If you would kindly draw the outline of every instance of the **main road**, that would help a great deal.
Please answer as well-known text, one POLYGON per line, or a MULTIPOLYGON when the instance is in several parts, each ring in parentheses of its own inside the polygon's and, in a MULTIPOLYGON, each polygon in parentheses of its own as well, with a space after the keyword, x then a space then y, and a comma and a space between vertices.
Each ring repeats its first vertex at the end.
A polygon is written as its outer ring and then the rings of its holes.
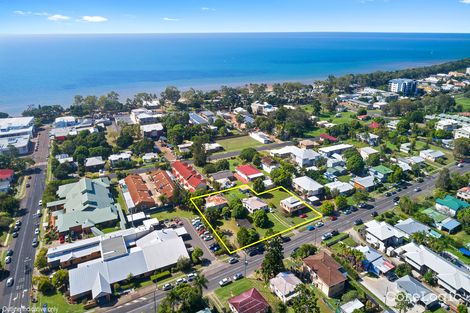
POLYGON ((17 238, 13 238, 9 248, 13 250, 12 262, 4 267, 9 273, 9 277, 13 278, 15 283, 10 287, 6 287, 6 281, 6 277, 1 284, 3 290, 0 293, 0 303, 3 308, 7 307, 11 310, 16 309, 16 312, 27 312, 30 304, 30 295, 32 284, 32 270, 34 266, 34 260, 36 249, 32 247, 32 241, 35 236, 34 231, 40 221, 36 214, 37 209, 39 208, 38 203, 41 199, 45 188, 45 178, 47 168, 48 144, 49 146, 48 130, 40 131, 35 141, 35 146, 38 146, 38 150, 34 152, 32 156, 35 162, 29 183, 30 187, 26 189, 25 197, 20 201, 20 208, 22 208, 19 218, 22 224, 17 238))
MULTIPOLYGON (((369 210, 361 209, 349 215, 340 215, 336 221, 326 221, 324 226, 313 231, 304 231, 291 237, 291 241, 283 244, 285 256, 289 256, 295 248, 305 243, 314 243, 319 244, 322 235, 333 230, 337 230, 341 232, 351 229, 355 220, 361 219, 365 222, 372 219, 371 212, 375 211, 380 214, 394 207, 393 200, 394 197, 382 197, 370 203, 375 207, 369 210)), ((253 273, 260 265, 263 259, 263 255, 258 255, 251 257, 247 257, 247 263, 241 262, 231 265, 227 263, 223 263, 215 264, 203 270, 203 273, 208 280, 207 289, 203 292, 207 293, 212 291, 219 287, 217 282, 226 277, 230 277, 237 273, 241 273, 249 275, 253 273)), ((120 313, 128 313, 155 312, 158 304, 166 295, 165 291, 158 290, 155 292, 117 307, 110 308, 109 311, 120 313)), ((406 196, 415 197, 426 194, 433 190, 438 174, 427 177, 422 183, 414 183, 406 189, 403 189, 394 196, 406 196), (413 191, 417 187, 422 189, 418 192, 413 191)), ((470 171, 470 164, 465 164, 461 169, 456 166, 452 166, 449 170, 462 174, 470 171)), ((242 256, 241 260, 244 260, 242 256)))

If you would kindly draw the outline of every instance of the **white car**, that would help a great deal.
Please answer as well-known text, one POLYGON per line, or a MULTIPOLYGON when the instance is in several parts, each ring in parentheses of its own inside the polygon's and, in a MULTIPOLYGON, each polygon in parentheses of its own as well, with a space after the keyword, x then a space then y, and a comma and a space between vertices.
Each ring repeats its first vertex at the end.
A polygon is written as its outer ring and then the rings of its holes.
POLYGON ((11 263, 11 256, 7 256, 5 259, 5 264, 7 264, 11 263))
POLYGON ((41 206, 42 206, 42 200, 39 200, 39 201, 38 205, 41 206))
POLYGON ((318 222, 314 225, 317 227, 321 227, 324 226, 324 223, 322 222, 318 222))
POLYGON ((172 284, 168 283, 164 285, 162 289, 165 291, 169 290, 173 288, 172 284))
POLYGON ((11 287, 13 285, 14 281, 15 280, 11 277, 9 278, 8 279, 6 283, 6 286, 9 287, 11 287))
POLYGON ((188 281, 184 278, 180 278, 176 280, 176 285, 179 285, 183 283, 185 283, 188 281))
POLYGON ((39 235, 40 231, 39 232, 39 228, 36 228, 34 232, 35 235, 39 235))
POLYGON ((213 236, 211 235, 207 236, 206 236, 202 239, 205 241, 209 241, 213 239, 213 236))
POLYGON ((197 274, 195 273, 191 273, 187 275, 187 280, 190 281, 191 281, 197 277, 197 274))
POLYGON ((230 278, 227 277, 219 281, 219 285, 222 287, 227 285, 231 283, 231 282, 230 278))

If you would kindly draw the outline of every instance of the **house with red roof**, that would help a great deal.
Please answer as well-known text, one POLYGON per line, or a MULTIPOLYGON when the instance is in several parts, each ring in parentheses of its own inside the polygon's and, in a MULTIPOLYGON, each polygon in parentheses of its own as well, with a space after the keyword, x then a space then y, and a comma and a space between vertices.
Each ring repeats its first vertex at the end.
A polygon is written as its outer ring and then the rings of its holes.
POLYGON ((319 136, 323 142, 324 141, 326 140, 330 142, 337 142, 338 140, 337 138, 328 134, 324 133, 323 133, 319 136))
POLYGON ((381 124, 380 126, 380 123, 374 121, 374 122, 371 123, 367 126, 371 129, 375 129, 380 128, 381 124))
POLYGON ((244 164, 246 165, 241 165, 237 167, 236 168, 236 172, 235 177, 241 181, 245 183, 248 183, 253 181, 258 178, 263 177, 264 177, 264 175, 260 170, 256 169, 253 165, 249 164, 244 164))
POLYGON ((237 296, 233 297, 228 300, 229 306, 232 312, 237 313, 264 313, 269 311, 270 307, 268 303, 256 288, 252 288, 237 296))
POLYGON ((188 191, 193 192, 199 189, 203 189, 207 188, 207 183, 201 174, 190 165, 179 161, 176 161, 171 164, 173 174, 180 184, 188 191))
POLYGON ((150 191, 145 182, 141 176, 137 174, 132 174, 127 176, 124 180, 133 202, 135 207, 137 211, 142 211, 150 208, 155 206, 155 202, 150 191))
POLYGON ((357 119, 364 121, 369 119, 370 117, 367 115, 360 115, 356 117, 359 118, 357 119))
POLYGON ((10 189, 10 183, 12 180, 14 176, 14 171, 11 169, 0 169, 0 192, 8 192, 10 189))

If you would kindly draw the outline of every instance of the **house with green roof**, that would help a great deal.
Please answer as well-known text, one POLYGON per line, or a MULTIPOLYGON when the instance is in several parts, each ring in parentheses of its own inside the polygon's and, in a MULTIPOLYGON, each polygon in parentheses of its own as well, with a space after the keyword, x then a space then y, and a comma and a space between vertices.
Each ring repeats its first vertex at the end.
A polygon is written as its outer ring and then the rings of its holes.
POLYGON ((441 198, 436 199, 436 205, 435 203, 436 210, 448 216, 453 217, 457 215, 457 213, 461 211, 470 207, 470 204, 465 201, 459 199, 450 195, 445 195, 447 196, 443 198, 445 199, 439 199, 441 198))
POLYGON ((393 171, 389 168, 385 166, 381 165, 377 165, 379 166, 371 167, 369 171, 371 175, 372 175, 382 182, 384 182, 388 179, 389 175, 393 173, 393 171))
POLYGON ((91 232, 93 227, 110 227, 115 225, 118 219, 119 204, 115 203, 109 190, 110 182, 108 178, 91 179, 89 178, 82 178, 77 182, 60 186, 56 193, 59 200, 47 203, 47 207, 51 213, 50 222, 57 230, 61 234, 66 234, 72 231, 76 233, 91 232))

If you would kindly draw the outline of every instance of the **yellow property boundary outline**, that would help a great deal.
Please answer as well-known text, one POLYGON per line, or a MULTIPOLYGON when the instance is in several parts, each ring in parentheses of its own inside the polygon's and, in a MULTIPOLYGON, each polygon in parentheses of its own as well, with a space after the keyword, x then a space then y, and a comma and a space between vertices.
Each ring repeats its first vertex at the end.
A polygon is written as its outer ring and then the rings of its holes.
POLYGON ((249 185, 246 184, 219 191, 209 193, 195 197, 190 198, 190 200, 201 216, 210 228, 219 241, 230 255, 237 252, 248 248, 262 242, 280 235, 287 232, 305 225, 314 221, 322 218, 324 216, 295 194, 282 186, 277 187, 269 190, 258 193, 254 190, 253 190, 249 185), (240 248, 234 250, 230 250, 214 228, 209 222, 205 216, 202 210, 198 207, 194 201, 196 199, 202 198, 234 190, 240 189, 245 188, 249 189, 252 193, 258 196, 278 190, 281 190, 296 198, 297 199, 308 208, 317 214, 317 216, 311 219, 305 221, 294 226, 288 228, 270 236, 261 239, 257 241, 240 248))

